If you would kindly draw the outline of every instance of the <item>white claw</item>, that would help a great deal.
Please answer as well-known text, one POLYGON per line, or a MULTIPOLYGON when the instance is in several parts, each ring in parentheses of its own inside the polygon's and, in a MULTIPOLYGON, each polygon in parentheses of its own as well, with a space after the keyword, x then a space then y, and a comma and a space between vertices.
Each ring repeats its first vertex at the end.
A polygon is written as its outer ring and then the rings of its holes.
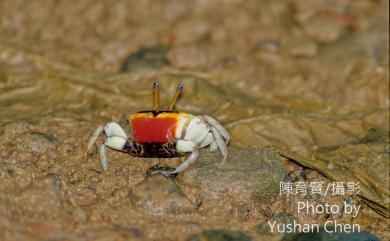
POLYGON ((105 140, 104 145, 110 148, 115 150, 122 151, 127 141, 127 140, 119 136, 113 136, 111 137, 107 137, 105 140))
POLYGON ((127 139, 127 136, 123 129, 120 127, 118 123, 112 122, 108 122, 104 127, 104 131, 107 137, 117 136, 122 138, 127 139))
POLYGON ((105 137, 104 143, 99 146, 99 154, 101 166, 104 171, 107 171, 108 167, 108 161, 106 155, 106 147, 108 147, 115 150, 122 151, 127 142, 127 136, 124 130, 116 122, 110 122, 102 126, 97 127, 93 134, 88 141, 87 147, 87 151, 94 145, 104 129, 105 137))
POLYGON ((96 142, 98 138, 103 130, 103 126, 102 125, 98 127, 97 127, 93 134, 92 135, 89 139, 87 145, 87 151, 89 151, 96 142))

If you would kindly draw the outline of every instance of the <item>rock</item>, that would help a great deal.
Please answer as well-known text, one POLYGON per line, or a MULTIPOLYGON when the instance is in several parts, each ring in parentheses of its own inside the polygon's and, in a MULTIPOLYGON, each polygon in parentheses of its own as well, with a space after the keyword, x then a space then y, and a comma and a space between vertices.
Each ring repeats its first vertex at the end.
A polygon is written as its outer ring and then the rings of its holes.
POLYGON ((229 149, 229 155, 223 167, 217 167, 220 163, 220 155, 215 152, 211 152, 207 150, 202 151, 196 162, 178 178, 178 182, 187 187, 197 189, 196 193, 201 193, 205 199, 218 199, 222 196, 226 195, 231 197, 235 197, 235 202, 245 204, 249 201, 254 201, 262 203, 267 203, 272 202, 279 193, 279 186, 286 174, 282 167, 280 156, 270 149, 258 148, 249 148, 241 149, 231 146, 229 149))
POLYGON ((166 57, 167 48, 158 46, 156 47, 145 48, 129 55, 124 62, 121 69, 124 72, 145 72, 149 71, 158 70, 165 66, 170 65, 169 61, 166 57))
POLYGON ((315 240, 318 241, 380 241, 379 239, 372 235, 366 232, 354 233, 331 233, 327 232, 323 229, 319 231, 321 232, 309 233, 304 233, 286 236, 282 241, 311 241, 315 240))
POLYGON ((16 121, 17 122, 12 122, 2 127, 2 139, 5 140, 11 140, 22 134, 29 132, 31 129, 32 128, 31 125, 26 122, 16 121))
POLYGON ((86 240, 107 241, 116 241, 137 240, 145 240, 143 237, 143 233, 139 230, 135 228, 129 227, 123 228, 125 227, 116 226, 112 227, 108 226, 109 227, 102 227, 95 230, 88 235, 88 239, 86 240))
POLYGON ((194 19, 189 19, 182 21, 178 21, 175 25, 173 29, 172 36, 173 44, 176 46, 183 46, 201 42, 203 40, 207 39, 211 32, 210 25, 207 21, 205 21, 194 19))
POLYGON ((172 64, 176 67, 186 69, 205 69, 208 63, 207 49, 198 47, 199 46, 181 46, 183 47, 178 47, 173 49, 168 53, 168 57, 172 64))
POLYGON ((25 210, 34 213, 39 213, 44 214, 48 217, 53 217, 58 215, 62 210, 62 204, 63 200, 61 192, 62 183, 59 176, 53 174, 49 174, 45 176, 35 180, 29 185, 21 191, 19 195, 15 197, 14 201, 21 204, 25 204, 23 206, 25 210))
MULTIPOLYGON (((267 221, 259 224, 254 227, 254 230, 256 234, 259 238, 261 240, 274 241, 278 241, 282 239, 283 237, 283 233, 275 232, 271 232, 271 228, 269 223, 267 221)), ((287 215, 283 213, 278 213, 280 214, 275 215, 275 217, 270 220, 269 220, 272 224, 275 220, 277 224, 278 223, 287 225, 288 224, 292 224, 292 222, 291 218, 287 215)))
POLYGON ((69 214, 73 222, 82 223, 86 222, 88 217, 87 216, 86 212, 81 208, 79 207, 73 207, 69 212, 69 214))
POLYGON ((249 215, 250 210, 249 209, 242 206, 234 206, 232 210, 233 216, 234 219, 243 220, 247 219, 249 215))
POLYGON ((315 40, 320 43, 326 43, 328 44, 336 41, 340 38, 344 31, 344 26, 338 22, 336 21, 331 21, 327 19, 321 18, 315 18, 317 19, 312 19, 306 22, 302 27, 304 32, 315 40))
POLYGON ((317 171, 321 173, 330 179, 340 182, 352 182, 359 183, 359 191, 358 196, 362 197, 364 202, 385 217, 390 217, 390 213, 388 203, 388 197, 390 196, 387 167, 388 167, 389 153, 387 152, 389 144, 388 131, 375 130, 371 129, 366 135, 361 138, 343 143, 320 147, 312 152, 307 152, 311 155, 304 154, 304 155, 285 149, 281 147, 277 147, 278 152, 282 155, 297 162, 301 165, 317 171), (364 162, 364 167, 361 166, 364 162))
POLYGON ((133 205, 143 208, 145 210, 154 214, 175 214, 188 213, 193 212, 196 208, 195 206, 172 180, 165 177, 161 175, 155 175, 143 181, 134 187, 129 193, 129 197, 133 205))
POLYGON ((40 132, 36 131, 32 131, 32 132, 27 135, 26 134, 25 140, 28 144, 28 146, 33 153, 43 153, 47 151, 47 150, 51 148, 55 148, 58 143, 58 142, 57 138, 53 135, 49 133, 40 132))
POLYGON ((252 239, 248 236, 240 232, 223 230, 207 230, 200 233, 202 234, 197 235, 193 235, 188 238, 187 241, 252 241, 252 239))
POLYGON ((346 13, 346 7, 344 3, 333 4, 328 3, 322 4, 315 1, 303 2, 305 1, 296 1, 291 1, 294 12, 293 17, 301 26, 304 33, 318 42, 323 43, 330 43, 334 42, 341 37, 342 34, 349 28, 354 28, 356 23, 353 18, 346 13))
POLYGON ((304 57, 311 58, 315 56, 318 52, 318 44, 316 44, 313 40, 306 36, 299 30, 295 28, 291 30, 291 36, 288 40, 284 40, 283 44, 286 48, 288 54, 294 57, 304 57))

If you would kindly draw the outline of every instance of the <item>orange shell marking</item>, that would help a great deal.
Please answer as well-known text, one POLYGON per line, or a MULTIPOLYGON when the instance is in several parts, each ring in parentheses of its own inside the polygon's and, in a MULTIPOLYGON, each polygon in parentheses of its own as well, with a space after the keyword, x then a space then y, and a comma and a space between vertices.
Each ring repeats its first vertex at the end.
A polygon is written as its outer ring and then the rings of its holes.
POLYGON ((178 113, 172 112, 161 112, 154 115, 153 116, 153 112, 140 112, 133 114, 129 117, 129 121, 131 124, 132 134, 135 142, 140 144, 145 143, 165 143, 176 140, 176 128, 178 120, 178 113))

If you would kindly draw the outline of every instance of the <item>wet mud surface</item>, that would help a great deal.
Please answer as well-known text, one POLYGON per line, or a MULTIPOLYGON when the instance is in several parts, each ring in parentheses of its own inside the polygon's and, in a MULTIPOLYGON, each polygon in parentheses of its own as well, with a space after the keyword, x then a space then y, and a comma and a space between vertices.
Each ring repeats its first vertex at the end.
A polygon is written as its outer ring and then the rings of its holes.
MULTIPOLYGON (((267 221, 311 223, 323 223, 329 220, 359 224, 365 232, 355 240, 371 238, 370 233, 381 240, 388 240, 389 210, 389 62, 388 1, 223 1, 171 1, 85 1, 78 3, 66 1, 0 1, 0 240, 291 240, 278 233, 270 233, 267 221), (87 154, 86 143, 97 126, 109 121, 116 121, 128 132, 127 116, 131 113, 152 108, 152 83, 155 79, 161 83, 160 104, 166 106, 179 81, 184 87, 184 93, 176 108, 197 115, 211 115, 221 122, 231 134, 230 154, 224 166, 220 167, 221 157, 219 153, 202 150, 198 159, 190 168, 173 180, 157 175, 146 180, 145 174, 150 167, 158 163, 176 167, 184 158, 163 159, 131 157, 123 153, 108 151, 109 167, 107 173, 101 170, 96 146, 87 154), (360 182, 360 192, 352 196, 279 195, 279 183, 286 182, 360 182), (296 202, 307 200, 314 203, 341 204, 345 201, 362 206, 358 216, 342 215, 316 215, 297 213, 296 202)), ((297 240, 312 240, 309 236, 297 240)), ((340 240, 333 235, 329 240, 340 240)))

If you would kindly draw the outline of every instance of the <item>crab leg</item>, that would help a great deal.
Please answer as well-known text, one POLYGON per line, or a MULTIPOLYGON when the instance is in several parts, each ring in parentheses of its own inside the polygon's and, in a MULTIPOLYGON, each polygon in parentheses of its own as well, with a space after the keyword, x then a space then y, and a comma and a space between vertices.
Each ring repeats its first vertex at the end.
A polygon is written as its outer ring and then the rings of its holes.
POLYGON ((212 133, 210 132, 208 132, 206 138, 204 138, 204 140, 199 146, 199 148, 202 148, 206 146, 211 145, 214 141, 214 137, 212 133))
POLYGON ((158 111, 159 109, 159 86, 160 86, 158 81, 155 81, 153 85, 153 89, 154 101, 153 109, 154 111, 158 111))
POLYGON ((106 156, 105 147, 108 147, 115 150, 121 151, 125 150, 124 149, 125 144, 126 146, 127 140, 121 137, 117 136, 112 136, 106 138, 103 144, 100 145, 99 150, 100 162, 102 167, 104 171, 107 171, 108 163, 106 156))
POLYGON ((104 171, 106 171, 108 166, 108 161, 106 157, 106 147, 108 147, 115 150, 123 151, 123 149, 127 142, 127 136, 123 129, 118 124, 114 122, 109 122, 111 123, 107 123, 104 127, 100 126, 96 129, 94 133, 88 142, 88 149, 91 148, 94 143, 95 143, 103 129, 106 136, 104 143, 99 146, 99 152, 100 162, 102 167, 104 171))
POLYGON ((103 131, 103 127, 102 125, 98 127, 97 127, 92 136, 89 138, 87 146, 87 153, 91 148, 96 142, 98 138, 102 132, 103 131))
POLYGON ((228 151, 225 143, 221 135, 217 129, 215 129, 217 128, 213 126, 212 125, 211 130, 214 136, 215 140, 215 141, 217 145, 220 150, 223 157, 222 159, 222 163, 220 164, 221 168, 224 164, 228 155, 228 151))
POLYGON ((197 149, 195 149, 184 162, 182 162, 179 166, 175 168, 171 168, 158 164, 154 166, 148 170, 147 176, 150 176, 160 173, 165 176, 171 178, 176 176, 176 175, 184 170, 197 159, 198 155, 199 154, 197 149))
POLYGON ((217 121, 212 117, 210 116, 204 115, 205 120, 212 126, 216 128, 218 132, 222 135, 225 140, 225 143, 228 144, 230 140, 230 136, 223 126, 217 121))
POLYGON ((104 171, 107 171, 108 166, 108 162, 106 156, 105 144, 101 144, 99 147, 99 157, 101 166, 104 171))
POLYGON ((213 140, 210 144, 210 151, 214 151, 218 149, 218 147, 217 143, 213 140))
POLYGON ((188 158, 177 167, 176 167, 174 171, 168 174, 174 173, 178 173, 183 171, 184 170, 197 159, 199 153, 197 149, 193 151, 188 158))
POLYGON ((195 142, 191 141, 179 140, 176 145, 176 149, 180 152, 191 152, 191 153, 184 162, 182 162, 179 166, 175 168, 171 168, 158 164, 149 169, 147 173, 147 176, 151 176, 160 173, 167 177, 175 177, 177 173, 181 172, 184 170, 197 159, 199 153, 198 152, 198 148, 195 142))
POLYGON ((198 155, 198 148, 195 142, 191 141, 180 140, 177 142, 176 149, 180 152, 191 152, 190 156, 183 162, 170 173, 178 173, 184 170, 192 163, 197 159, 198 155))
POLYGON ((169 111, 173 111, 175 105, 178 98, 182 93, 183 86, 180 84, 178 84, 176 91, 170 103, 169 107, 169 111))

